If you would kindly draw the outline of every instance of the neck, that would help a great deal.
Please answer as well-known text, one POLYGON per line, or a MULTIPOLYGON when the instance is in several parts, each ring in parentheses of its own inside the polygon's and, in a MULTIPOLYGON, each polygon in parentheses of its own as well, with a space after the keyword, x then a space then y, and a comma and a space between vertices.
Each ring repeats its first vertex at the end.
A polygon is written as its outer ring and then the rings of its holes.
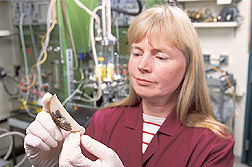
POLYGON ((166 101, 159 100, 155 100, 151 99, 151 100, 146 99, 142 99, 142 102, 143 112, 147 115, 158 117, 166 118, 174 108, 176 105, 176 98, 173 98, 173 99, 166 101))

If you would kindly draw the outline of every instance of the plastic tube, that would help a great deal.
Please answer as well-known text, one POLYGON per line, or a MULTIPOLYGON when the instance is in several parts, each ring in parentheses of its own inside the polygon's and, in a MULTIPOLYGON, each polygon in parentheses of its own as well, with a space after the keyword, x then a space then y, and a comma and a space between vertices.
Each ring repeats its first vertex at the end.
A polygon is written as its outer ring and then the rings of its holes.
MULTIPOLYGON (((24 138, 25 136, 23 133, 15 131, 11 131, 13 132, 7 132, 3 134, 0 135, 0 138, 3 138, 7 136, 16 135, 20 136, 24 138)), ((26 159, 27 157, 28 156, 24 155, 23 159, 16 165, 13 167, 18 167, 22 165, 26 159)))
MULTIPOLYGON (((8 151, 7 152, 3 158, 4 160, 8 160, 7 159, 10 155, 12 151, 13 145, 13 139, 10 135, 9 139, 10 139, 8 151)), ((8 132, 8 130, 1 128, 0 127, 0 131, 2 131, 6 133, 8 132)))
MULTIPOLYGON (((29 76, 28 67, 28 63, 27 56, 25 48, 24 36, 23 31, 23 25, 24 13, 21 13, 19 26, 20 36, 21 43, 22 47, 22 51, 24 56, 24 60, 25 72, 25 76, 29 77, 27 76, 29 76)), ((26 84, 29 85, 29 81, 30 80, 26 79, 26 84)))
POLYGON ((40 64, 42 57, 46 51, 46 49, 48 45, 50 37, 50 31, 51 33, 50 26, 52 22, 53 24, 53 19, 55 18, 52 18, 53 6, 56 2, 56 0, 51 0, 48 8, 47 17, 47 28, 46 37, 43 43, 43 46, 38 59, 37 60, 37 67, 38 77, 39 85, 39 89, 41 89, 42 81, 41 73, 40 64))
POLYGON ((32 20, 30 15, 28 15, 32 12, 31 9, 31 3, 29 3, 29 6, 27 12, 27 16, 29 20, 28 25, 29 23, 29 28, 31 36, 31 38, 33 49, 34 55, 37 60, 38 57, 38 53, 37 52, 35 40, 32 26, 31 24, 32 20))
POLYGON ((73 95, 74 97, 75 95, 79 90, 81 86, 86 82, 84 81, 82 81, 74 91, 74 92, 69 95, 62 103, 63 107, 72 97, 73 99, 73 95))

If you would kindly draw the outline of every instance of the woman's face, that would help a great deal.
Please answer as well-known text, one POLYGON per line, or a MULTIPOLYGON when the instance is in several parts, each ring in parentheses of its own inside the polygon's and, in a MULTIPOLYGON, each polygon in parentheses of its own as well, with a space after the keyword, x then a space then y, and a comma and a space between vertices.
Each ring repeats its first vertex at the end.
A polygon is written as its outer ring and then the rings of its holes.
POLYGON ((152 46, 146 37, 141 42, 137 43, 133 43, 131 49, 131 53, 129 63, 129 68, 130 82, 136 93, 144 99, 148 99, 152 100, 156 99, 161 100, 168 100, 171 98, 176 98, 177 94, 174 93, 174 92, 180 84, 183 78, 186 69, 186 65, 185 58, 182 52, 175 47, 167 46, 164 48, 159 47, 156 42, 152 42, 152 46))

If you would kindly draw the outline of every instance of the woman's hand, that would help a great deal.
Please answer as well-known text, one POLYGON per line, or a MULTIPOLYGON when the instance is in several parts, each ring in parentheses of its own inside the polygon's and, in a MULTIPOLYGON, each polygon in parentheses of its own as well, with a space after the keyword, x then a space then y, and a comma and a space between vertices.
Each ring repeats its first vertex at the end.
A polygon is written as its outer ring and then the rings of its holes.
POLYGON ((60 154, 59 162, 59 166, 62 167, 123 167, 123 165, 117 154, 114 151, 103 144, 97 141, 86 135, 82 135, 78 132, 76 133, 70 133, 66 138, 64 142, 62 150, 60 154), (84 156, 82 153, 81 149, 81 145, 88 151, 94 155, 99 158, 95 161, 92 161, 84 156))
POLYGON ((45 167, 50 166, 50 167, 54 166, 58 166, 58 162, 60 151, 61 151, 64 139, 64 138, 70 133, 63 130, 59 129, 55 123, 53 121, 50 114, 48 112, 48 103, 52 95, 50 93, 46 93, 42 99, 43 103, 43 111, 38 114, 35 120, 29 126, 26 130, 26 134, 27 134, 24 141, 24 147, 29 160, 35 166, 43 166, 45 167))

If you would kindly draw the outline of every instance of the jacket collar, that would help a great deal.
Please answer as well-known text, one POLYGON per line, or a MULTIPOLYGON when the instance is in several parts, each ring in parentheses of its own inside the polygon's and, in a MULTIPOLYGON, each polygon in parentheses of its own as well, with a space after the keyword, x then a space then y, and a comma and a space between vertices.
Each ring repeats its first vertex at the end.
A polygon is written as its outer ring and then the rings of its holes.
POLYGON ((126 114, 125 112, 125 118, 124 125, 129 128, 134 129, 136 129, 138 125, 143 123, 142 113, 143 113, 142 107, 142 103, 141 103, 138 105, 133 107, 129 107, 128 111, 127 112, 126 114))
POLYGON ((174 136, 176 135, 178 130, 181 125, 181 123, 178 118, 177 115, 176 109, 174 108, 168 116, 162 125, 159 130, 160 133, 163 133, 170 136, 174 136))
MULTIPOLYGON (((143 123, 142 112, 143 114, 142 103, 139 104, 139 105, 132 107, 131 106, 125 115, 125 118, 124 125, 129 128, 134 129, 136 129, 138 125, 143 123)), ((177 117, 176 109, 174 108, 168 116, 162 125, 159 130, 159 132, 170 136, 175 136, 178 130, 181 125, 181 123, 177 117)))

